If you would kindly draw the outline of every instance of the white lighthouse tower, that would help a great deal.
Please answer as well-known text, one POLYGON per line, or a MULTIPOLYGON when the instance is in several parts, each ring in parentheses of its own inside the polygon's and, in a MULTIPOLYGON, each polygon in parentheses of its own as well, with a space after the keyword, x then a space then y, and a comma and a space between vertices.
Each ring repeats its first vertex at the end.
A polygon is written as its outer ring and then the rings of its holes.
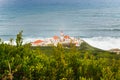
POLYGON ((64 38, 64 34, 62 30, 60 33, 61 36, 60 37, 61 41, 65 41, 63 40, 64 38))

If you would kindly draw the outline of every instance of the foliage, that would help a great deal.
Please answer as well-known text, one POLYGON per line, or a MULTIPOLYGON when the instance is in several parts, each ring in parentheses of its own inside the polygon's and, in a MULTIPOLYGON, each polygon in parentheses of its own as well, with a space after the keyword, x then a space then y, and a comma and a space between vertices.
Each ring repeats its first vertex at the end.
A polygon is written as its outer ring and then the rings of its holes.
MULTIPOLYGON (((17 46, 14 46, 10 44, 6 44, 2 42, 0 42, 0 79, 3 80, 120 80, 120 60, 118 57, 116 60, 116 56, 120 56, 120 55, 113 54, 115 55, 115 56, 111 58, 112 54, 108 52, 98 50, 94 49, 94 50, 88 46, 83 45, 83 47, 79 48, 74 47, 76 46, 70 46, 69 48, 65 48, 61 45, 59 43, 57 47, 51 46, 53 47, 31 47, 31 45, 30 44, 26 44, 22 45, 22 32, 20 32, 17 36, 16 42, 17 46), (90 48, 86 50, 84 48, 90 48), (102 56, 103 54, 104 56, 104 57, 102 56)), ((12 44, 12 40, 11 38, 11 42, 12 44)))
MULTIPOLYGON (((22 31, 17 34, 16 43, 17 47, 21 46, 23 41, 22 35, 23 31, 22 31)), ((11 39, 10 41, 12 41, 11 39)))

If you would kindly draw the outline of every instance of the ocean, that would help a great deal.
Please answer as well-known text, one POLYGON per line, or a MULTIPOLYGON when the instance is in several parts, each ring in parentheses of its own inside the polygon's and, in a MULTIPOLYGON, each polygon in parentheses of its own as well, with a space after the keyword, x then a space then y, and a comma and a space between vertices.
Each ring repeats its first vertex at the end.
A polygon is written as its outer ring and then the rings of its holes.
POLYGON ((65 33, 63 34, 69 35, 73 37, 80 38, 84 40, 93 46, 101 49, 108 50, 112 48, 120 48, 120 9, 119 7, 115 8, 111 7, 107 8, 108 7, 96 8, 82 8, 78 6, 74 6, 70 5, 71 6, 59 5, 40 5, 42 6, 32 7, 0 7, 0 38, 6 42, 9 41, 10 38, 13 38, 15 41, 16 34, 22 30, 23 30, 23 34, 24 42, 28 42, 32 41, 36 39, 42 39, 51 37, 55 35, 60 35, 60 31, 62 31, 65 33))

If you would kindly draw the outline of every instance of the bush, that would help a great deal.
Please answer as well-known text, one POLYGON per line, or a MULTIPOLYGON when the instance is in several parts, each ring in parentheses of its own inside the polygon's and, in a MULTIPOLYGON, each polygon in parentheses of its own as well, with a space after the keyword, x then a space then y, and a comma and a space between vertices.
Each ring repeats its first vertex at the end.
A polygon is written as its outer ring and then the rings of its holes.
MULTIPOLYGON (((61 45, 59 43, 57 47, 51 46, 53 47, 45 47, 33 48, 32 49, 30 44, 26 44, 22 45, 22 32, 21 32, 17 35, 16 44, 18 45, 14 46, 10 44, 6 44, 2 42, 0 45, 0 79, 5 80, 120 80, 120 60, 115 58, 113 59, 112 59, 108 57, 102 57, 98 55, 97 56, 90 53, 94 50, 91 51, 85 50, 82 52, 78 51, 80 50, 74 46, 70 46, 72 47, 66 49, 61 45)), ((105 54, 107 53, 105 52, 102 53, 105 54)), ((112 54, 108 53, 107 54, 111 55, 112 54)))

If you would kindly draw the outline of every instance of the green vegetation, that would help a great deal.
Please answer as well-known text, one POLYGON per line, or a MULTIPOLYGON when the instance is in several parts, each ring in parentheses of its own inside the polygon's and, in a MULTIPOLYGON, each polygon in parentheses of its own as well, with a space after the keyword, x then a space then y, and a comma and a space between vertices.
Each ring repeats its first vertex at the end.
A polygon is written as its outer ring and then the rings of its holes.
MULTIPOLYGON (((116 54, 101 50, 93 47, 84 42, 85 43, 82 43, 80 47, 76 48, 76 47, 72 45, 68 48, 65 48, 61 45, 59 43, 57 47, 51 46, 53 47, 31 47, 31 45, 30 44, 26 44, 22 45, 22 40, 23 42, 22 36, 22 32, 21 32, 17 35, 16 42, 17 46, 13 46, 12 44, 6 44, 1 41, 0 48, 0 79, 3 80, 120 80, 120 55, 116 55, 116 54)), ((12 39, 11 38, 11 43, 12 43, 12 39)))

